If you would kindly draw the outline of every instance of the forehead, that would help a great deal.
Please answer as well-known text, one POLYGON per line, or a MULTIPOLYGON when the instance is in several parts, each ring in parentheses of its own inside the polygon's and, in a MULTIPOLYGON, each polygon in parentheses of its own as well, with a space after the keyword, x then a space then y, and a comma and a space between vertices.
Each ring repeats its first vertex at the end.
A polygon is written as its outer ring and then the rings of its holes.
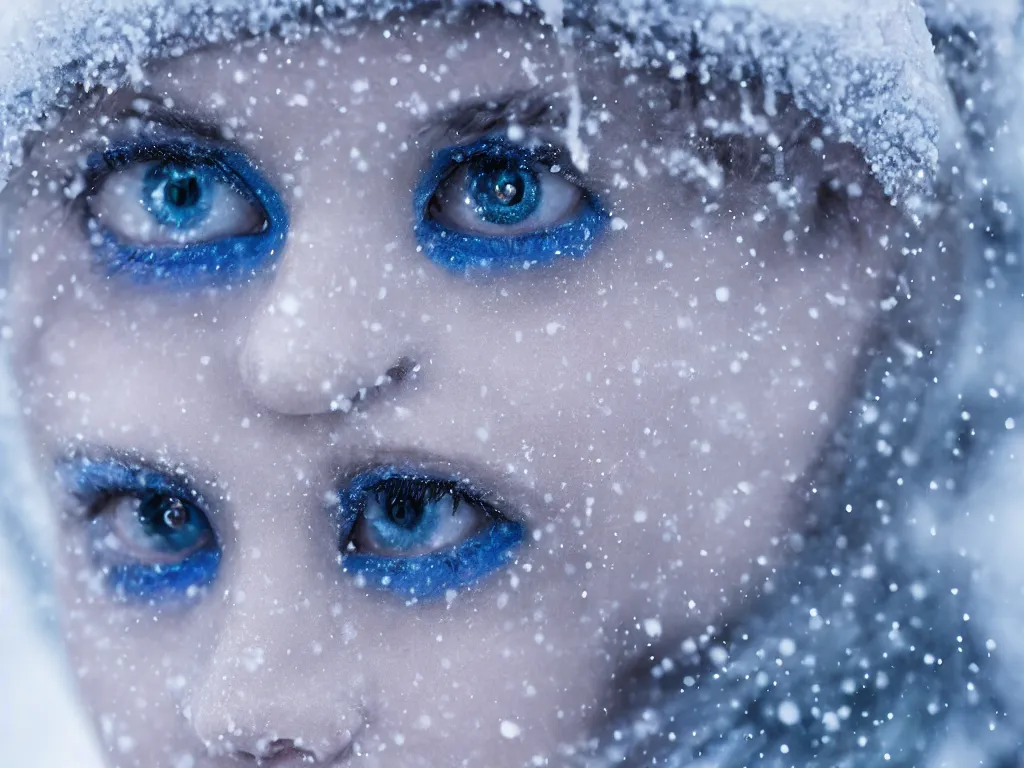
MULTIPOLYGON (((619 82, 619 67, 612 54, 583 57, 559 42, 553 30, 533 15, 478 10, 453 16, 430 14, 373 22, 332 22, 290 39, 268 36, 212 46, 179 57, 151 62, 139 80, 111 94, 86 96, 67 113, 56 128, 32 143, 29 167, 51 166, 60 171, 91 145, 102 144, 117 125, 141 111, 148 116, 153 105, 195 119, 221 138, 230 139, 257 153, 261 162, 285 174, 326 152, 335 167, 345 154, 358 167, 368 153, 385 173, 387 156, 398 159, 428 131, 432 140, 459 139, 459 135, 439 136, 436 131, 458 125, 461 113, 467 135, 481 132, 481 107, 491 107, 501 122, 524 112, 549 110, 541 119, 530 113, 529 123, 562 127, 569 103, 583 91, 586 105, 620 104, 621 95, 606 85, 610 77, 619 82)), ((622 108, 622 115, 636 115, 635 109, 622 108)), ((637 93, 623 96, 636 103, 637 93)), ((191 124, 178 126, 195 133, 191 124)))
POLYGON ((432 16, 394 21, 333 25, 292 41, 264 38, 224 47, 209 48, 178 59, 158 63, 151 69, 150 88, 173 99, 176 95, 199 109, 215 114, 229 114, 236 119, 292 116, 295 123, 308 126, 308 114, 328 110, 340 125, 367 112, 397 112, 419 119, 453 104, 503 94, 562 90, 571 79, 567 58, 551 29, 533 17, 490 12, 448 20, 432 16))

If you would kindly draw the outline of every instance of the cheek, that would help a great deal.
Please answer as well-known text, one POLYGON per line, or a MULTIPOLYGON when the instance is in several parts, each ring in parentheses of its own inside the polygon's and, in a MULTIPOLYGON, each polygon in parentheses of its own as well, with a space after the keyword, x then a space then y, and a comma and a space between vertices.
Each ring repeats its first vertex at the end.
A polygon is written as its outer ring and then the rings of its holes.
POLYGON ((739 250, 721 243, 651 228, 634 237, 612 237, 584 263, 515 284, 484 299, 461 298, 446 348, 456 356, 447 364, 459 372, 460 407, 470 423, 487 425, 483 454, 495 454, 539 488, 549 489, 553 530, 545 538, 547 578, 575 596, 589 589, 591 601, 605 601, 615 621, 632 621, 638 608, 658 614, 662 605, 692 604, 682 622, 714 617, 729 594, 767 576, 788 531, 800 525, 795 497, 826 441, 843 418, 860 379, 885 272, 886 254, 831 251, 824 260, 777 252, 768 263, 754 263, 739 250))
POLYGON ((388 632, 385 651, 376 654, 373 649, 382 643, 371 642, 360 645, 366 669, 376 670, 380 685, 381 721, 404 724, 404 749, 411 754, 430 754, 441 763, 452 764, 468 758, 486 765, 502 754, 502 765, 524 765, 535 754, 547 752, 551 746, 572 738, 593 715, 612 669, 596 614, 584 611, 585 601, 578 598, 571 606, 560 595, 543 587, 541 579, 523 575, 518 591, 506 586, 475 598, 457 600, 438 623, 402 617, 403 632, 388 632), (516 724, 510 731, 503 723, 516 724))
POLYGON ((218 432, 212 425, 237 425, 250 407, 239 384, 239 330, 252 311, 255 295, 216 296, 212 301, 161 296, 139 297, 93 281, 74 293, 65 292, 46 302, 44 322, 13 334, 13 351, 19 363, 13 368, 28 424, 47 445, 55 439, 118 443, 140 450, 173 446, 203 445, 218 432))
POLYGON ((72 298, 81 297, 79 286, 89 274, 91 262, 88 244, 78 226, 74 216, 68 216, 58 202, 50 201, 55 210, 51 210, 40 200, 33 200, 22 208, 5 214, 6 220, 17 219, 19 226, 6 234, 11 238, 9 254, 8 295, 4 303, 4 318, 11 331, 11 337, 16 346, 27 346, 50 321, 53 307, 67 304, 72 298))
POLYGON ((74 531, 64 530, 61 546, 65 556, 57 573, 58 596, 62 606, 62 634, 81 698, 99 727, 97 732, 106 751, 129 764, 151 764, 174 765, 177 759, 194 746, 188 734, 186 721, 182 717, 184 694, 203 661, 203 649, 210 645, 205 641, 211 631, 212 618, 206 611, 164 615, 147 608, 133 609, 112 602, 88 556, 83 551, 83 543, 74 531))
POLYGON ((725 251, 708 255, 704 264, 674 262, 671 269, 641 261, 656 243, 614 242, 641 263, 616 259, 612 251, 595 255, 602 261, 559 284, 559 290, 532 291, 534 285, 520 287, 520 293, 485 305, 462 300, 441 355, 452 355, 441 367, 458 371, 459 389, 507 439, 520 435, 522 457, 528 461, 575 460, 583 467, 599 463, 606 472, 637 457, 636 449, 665 450, 670 444, 678 455, 716 458, 730 448, 741 448, 736 459, 786 449, 777 458, 789 462, 791 472, 801 472, 809 450, 830 431, 861 367, 879 285, 852 283, 845 271, 825 267, 813 272, 804 267, 731 269, 725 251))

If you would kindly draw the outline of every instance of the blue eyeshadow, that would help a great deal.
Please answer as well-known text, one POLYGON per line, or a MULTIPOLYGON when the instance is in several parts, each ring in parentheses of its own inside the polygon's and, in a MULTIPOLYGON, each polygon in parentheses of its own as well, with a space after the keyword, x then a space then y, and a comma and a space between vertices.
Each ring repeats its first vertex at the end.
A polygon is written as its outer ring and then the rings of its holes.
MULTIPOLYGON (((156 244, 127 242, 89 210, 87 197, 86 231, 102 272, 111 277, 124 276, 138 284, 160 285, 175 289, 222 286, 245 282, 273 266, 282 252, 289 228, 289 214, 277 191, 256 169, 244 153, 232 148, 186 140, 163 141, 139 139, 115 145, 92 155, 88 162, 90 185, 94 189, 112 175, 137 163, 159 162, 174 169, 163 174, 172 181, 191 169, 199 181, 199 191, 215 183, 223 184, 261 212, 263 223, 262 231, 221 237, 193 243, 156 244)), ((162 226, 184 228, 190 221, 184 216, 177 220, 162 212, 152 211, 154 222, 162 226)), ((153 185, 159 182, 151 170, 146 177, 143 194, 151 194, 153 185)), ((207 215, 216 216, 216 211, 206 211, 207 215)))
MULTIPOLYGON (((586 255, 607 226, 608 214, 595 196, 583 189, 582 205, 571 220, 541 230, 506 235, 494 234, 483 235, 450 228, 431 216, 431 204, 440 189, 459 167, 470 166, 480 158, 496 163, 527 169, 535 165, 551 165, 553 161, 547 152, 518 145, 499 137, 489 137, 470 145, 450 147, 435 153, 432 164, 417 187, 413 199, 416 237, 425 254, 436 264, 456 274, 465 274, 477 271, 497 273, 515 271, 552 263, 562 258, 577 259, 586 255)), ((472 178, 467 196, 477 200, 478 180, 472 178)), ((496 215, 488 215, 489 208, 478 203, 478 210, 494 223, 500 221, 496 215)), ((494 173, 482 165, 480 173, 494 173)), ((517 215, 509 214, 509 221, 513 222, 517 215)), ((525 195, 535 194, 527 187, 525 195)))
POLYGON ((213 582, 218 572, 222 554, 219 546, 199 550, 180 562, 171 564, 148 565, 137 563, 120 563, 100 566, 106 575, 109 588, 114 594, 123 599, 150 601, 175 600, 188 596, 192 590, 208 586, 213 582))
MULTIPOLYGON (((216 536, 203 508, 204 502, 182 479, 142 465, 114 458, 94 459, 78 457, 58 465, 57 472, 67 488, 90 513, 88 530, 93 539, 91 550, 97 570, 104 575, 109 591, 118 599, 128 601, 156 601, 179 600, 191 597, 195 589, 206 587, 214 581, 219 570, 222 552, 216 536), (105 546, 105 537, 113 534, 100 506, 122 497, 146 498, 163 497, 187 504, 192 513, 193 534, 205 544, 176 562, 146 562, 132 558, 130 554, 105 546)), ((173 553, 174 538, 170 538, 171 549, 163 548, 158 552, 162 556, 173 553)))
POLYGON ((483 501, 473 488, 462 482, 423 473, 413 468, 398 465, 377 467, 357 475, 338 495, 340 512, 341 564, 344 572, 357 577, 369 588, 395 593, 408 599, 427 601, 443 598, 450 591, 471 588, 514 561, 517 551, 526 539, 526 526, 505 516, 483 501), (376 554, 346 551, 346 545, 354 528, 365 513, 368 497, 395 482, 442 485, 444 491, 461 495, 465 502, 481 510, 483 526, 472 535, 457 543, 424 554, 376 554))
POLYGON ((523 524, 506 520, 495 522, 486 529, 461 544, 438 552, 408 557, 390 557, 355 554, 343 555, 342 562, 344 572, 363 577, 367 586, 394 592, 407 597, 428 601, 444 597, 449 590, 460 590, 473 585, 500 569, 512 563, 517 549, 526 536, 523 524))

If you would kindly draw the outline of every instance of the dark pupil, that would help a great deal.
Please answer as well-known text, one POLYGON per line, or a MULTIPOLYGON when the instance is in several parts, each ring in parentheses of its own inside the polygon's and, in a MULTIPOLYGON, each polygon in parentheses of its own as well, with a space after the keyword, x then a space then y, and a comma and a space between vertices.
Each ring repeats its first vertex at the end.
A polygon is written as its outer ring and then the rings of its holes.
POLYGON ((214 200, 213 190, 219 182, 216 170, 207 166, 196 166, 174 160, 152 165, 146 173, 144 180, 142 202, 156 221, 174 230, 185 231, 198 227, 209 218, 214 200))
POLYGON ((483 158, 472 163, 468 170, 469 195, 478 215, 490 223, 510 225, 525 221, 537 208, 540 188, 537 176, 531 169, 516 162, 483 158))
POLYGON ((416 528, 423 516, 423 504, 421 500, 413 498, 393 497, 385 500, 389 520, 397 526, 411 531, 416 528))
POLYGON ((185 530, 193 520, 188 506, 179 499, 165 496, 151 495, 140 500, 138 515, 140 521, 148 534, 168 536, 185 530))
POLYGON ((493 182, 492 192, 497 201, 505 205, 516 205, 522 201, 524 194, 524 181, 521 175, 517 172, 504 171, 497 175, 493 182))
POLYGON ((167 182, 164 193, 165 199, 171 206, 182 208, 194 207, 198 202, 201 194, 199 180, 193 175, 183 177, 173 178, 167 182))

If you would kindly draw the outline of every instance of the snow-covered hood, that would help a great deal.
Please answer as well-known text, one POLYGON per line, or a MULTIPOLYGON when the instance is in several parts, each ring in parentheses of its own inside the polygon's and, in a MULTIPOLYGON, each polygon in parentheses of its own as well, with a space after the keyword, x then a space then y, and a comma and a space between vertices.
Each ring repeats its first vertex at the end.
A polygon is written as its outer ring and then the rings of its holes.
MULTIPOLYGON (((534 4, 554 24, 582 25, 617 40, 626 58, 640 63, 654 57, 684 67, 696 61, 719 77, 757 73, 771 90, 788 92, 839 136, 858 145, 889 192, 904 200, 926 192, 963 136, 953 93, 933 46, 928 15, 920 3, 903 0, 725 0, 611 0, 539 0, 534 4)), ((144 61, 244 34, 258 34, 310 15, 379 16, 396 8, 424 4, 424 0, 323 0, 121 0, 8 0, 0 19, 0 185, 17 159, 22 139, 52 107, 66 101, 71 84, 109 88, 139 75, 144 61)), ((958 23, 973 17, 985 28, 1009 30, 1012 4, 984 6, 955 13, 958 23)), ((525 6, 520 0, 499 3, 515 11, 525 6)))

